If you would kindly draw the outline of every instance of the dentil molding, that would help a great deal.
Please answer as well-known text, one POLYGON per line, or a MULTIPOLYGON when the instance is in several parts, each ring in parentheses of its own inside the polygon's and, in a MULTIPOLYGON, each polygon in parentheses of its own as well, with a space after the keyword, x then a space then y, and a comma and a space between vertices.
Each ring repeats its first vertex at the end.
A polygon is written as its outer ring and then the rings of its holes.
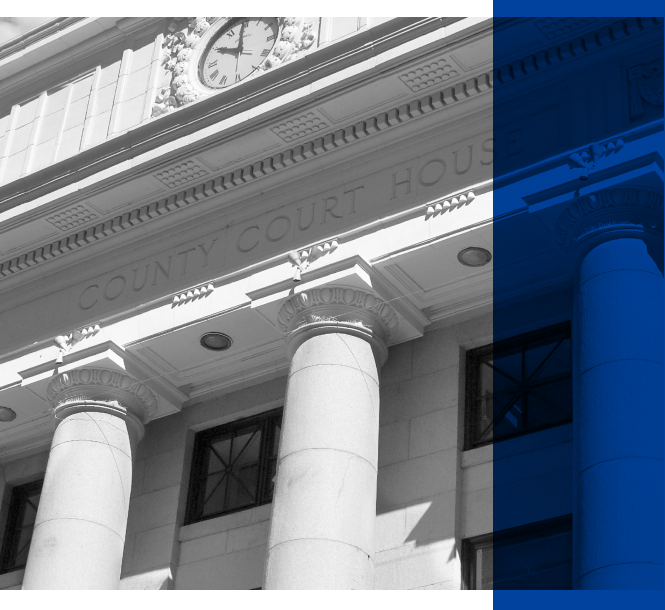
MULTIPOLYGON (((182 190, 158 201, 140 207, 0 263, 0 278, 8 277, 62 255, 205 199, 239 187, 336 149, 385 131, 434 111, 439 111, 480 94, 606 46, 661 24, 662 18, 631 18, 623 19, 571 41, 567 41, 499 68, 483 73, 457 84, 418 98, 391 110, 373 115, 367 119, 285 150, 281 152, 182 190)), ((167 180, 168 176, 163 176, 160 180, 167 180)))
POLYGON ((47 397, 50 404, 55 408, 69 403, 88 400, 95 401, 116 401, 123 407, 134 412, 142 421, 156 413, 158 405, 157 399, 153 393, 147 386, 126 374, 106 369, 97 369, 83 368, 59 374, 49 383, 47 390, 47 397))
POLYGON ((663 193, 649 188, 627 187, 615 187, 576 198, 564 210, 559 217, 555 231, 558 245, 565 251, 570 250, 579 239, 592 232, 607 227, 622 225, 640 225, 648 229, 663 231, 663 193))

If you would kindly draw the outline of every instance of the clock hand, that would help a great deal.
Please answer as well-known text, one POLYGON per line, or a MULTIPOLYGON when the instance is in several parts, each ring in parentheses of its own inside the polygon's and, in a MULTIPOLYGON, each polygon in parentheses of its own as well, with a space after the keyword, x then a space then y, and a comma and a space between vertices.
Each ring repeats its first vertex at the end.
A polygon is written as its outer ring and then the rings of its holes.
POLYGON ((244 31, 246 23, 247 22, 243 21, 240 31, 239 36, 239 42, 237 58, 236 65, 236 75, 238 71, 238 68, 239 58, 243 50, 243 42, 244 31))
POLYGON ((221 47, 215 47, 214 50, 217 51, 223 52, 238 53, 240 52, 240 47, 236 48, 232 48, 220 46, 221 47))

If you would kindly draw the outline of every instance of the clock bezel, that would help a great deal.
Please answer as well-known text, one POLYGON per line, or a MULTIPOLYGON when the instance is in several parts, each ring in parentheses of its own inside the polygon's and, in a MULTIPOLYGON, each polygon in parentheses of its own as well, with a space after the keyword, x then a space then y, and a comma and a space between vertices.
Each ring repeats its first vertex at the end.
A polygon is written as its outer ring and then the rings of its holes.
MULTIPOLYGON (((227 90, 234 86, 245 82, 249 79, 253 78, 262 73, 261 67, 267 58, 262 59, 257 69, 255 69, 242 79, 222 87, 213 87, 207 84, 204 79, 203 72, 204 61, 209 51, 217 40, 223 35, 225 31, 237 24, 246 19, 263 19, 260 17, 232 17, 216 23, 206 31, 197 44, 198 49, 194 49, 195 55, 190 63, 190 82, 196 82, 197 85, 204 88, 201 93, 217 92, 227 90), (191 73, 193 67, 196 72, 196 79, 191 78, 191 73)), ((280 39, 281 30, 283 26, 279 17, 272 17, 277 23, 277 32, 270 51, 280 39)))

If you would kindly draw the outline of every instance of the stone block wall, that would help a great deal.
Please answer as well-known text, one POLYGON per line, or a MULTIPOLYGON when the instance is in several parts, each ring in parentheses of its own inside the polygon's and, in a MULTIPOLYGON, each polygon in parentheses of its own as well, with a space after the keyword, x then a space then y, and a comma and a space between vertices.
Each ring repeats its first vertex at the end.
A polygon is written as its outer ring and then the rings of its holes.
MULTIPOLYGON (((422 338, 390 348, 390 357, 381 372, 381 394, 377 507, 375 542, 375 589, 459 589, 461 585, 461 539, 493 532, 493 504, 512 507, 513 522, 506 528, 572 513, 572 425, 561 426, 502 442, 501 459, 511 463, 501 471, 515 474, 494 487, 494 449, 491 445, 468 451, 463 451, 465 351, 493 341, 491 312, 453 325, 438 322, 430 326, 422 338), (535 495, 545 501, 528 502, 535 495)), ((286 390, 286 377, 279 378, 186 407, 181 413, 150 422, 136 453, 121 584, 124 589, 255 589, 262 585, 272 504, 184 526, 193 440, 197 431, 282 406, 286 390)), ((540 298, 519 306, 515 335, 569 319, 570 312, 560 306, 567 298, 540 298)), ((45 471, 48 452, 3 464, 0 492, 5 514, 12 486, 36 479, 45 471)), ((0 588, 21 587, 22 571, 0 576, 0 588)))
POLYGON ((127 131, 149 119, 160 62, 162 35, 151 34, 135 41, 131 48, 113 50, 104 56, 103 62, 70 80, 9 108, 0 108, 0 184, 6 184, 69 157, 127 131))

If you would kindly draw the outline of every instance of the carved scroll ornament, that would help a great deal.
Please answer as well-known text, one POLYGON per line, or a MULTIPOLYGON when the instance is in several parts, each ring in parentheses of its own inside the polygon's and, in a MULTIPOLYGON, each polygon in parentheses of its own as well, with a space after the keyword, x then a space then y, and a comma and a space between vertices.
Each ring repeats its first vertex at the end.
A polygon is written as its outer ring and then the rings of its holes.
MULTIPOLYGON (((227 23, 232 17, 196 17, 188 18, 178 17, 171 20, 164 38, 162 64, 171 73, 170 82, 161 86, 157 92, 152 110, 152 117, 156 117, 173 111, 198 99, 201 95, 189 81, 189 61, 199 56, 194 52, 200 47, 199 42, 212 25, 220 21, 227 23)), ((279 17, 279 38, 267 57, 260 65, 258 72, 265 72, 304 55, 313 45, 316 39, 312 22, 305 21, 303 17, 279 17)))

